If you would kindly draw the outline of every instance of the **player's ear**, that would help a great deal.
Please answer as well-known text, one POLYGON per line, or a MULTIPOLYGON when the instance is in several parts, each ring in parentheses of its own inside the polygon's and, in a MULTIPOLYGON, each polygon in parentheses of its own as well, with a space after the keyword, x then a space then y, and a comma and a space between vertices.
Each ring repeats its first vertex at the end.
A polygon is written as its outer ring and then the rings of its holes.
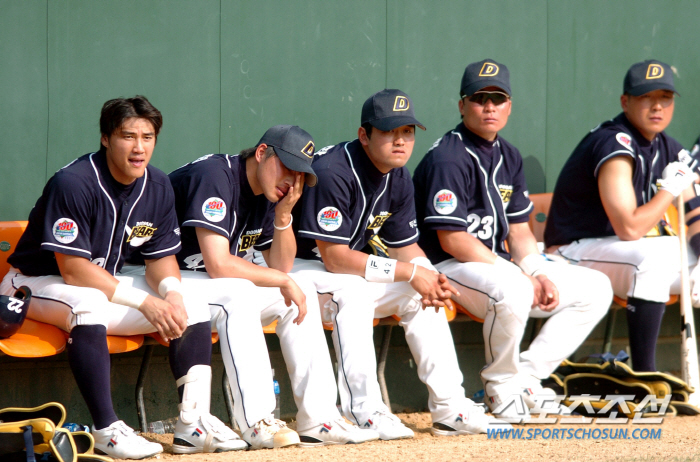
POLYGON ((106 148, 108 147, 109 141, 109 137, 105 136, 107 135, 102 135, 101 138, 101 144, 106 148))
POLYGON ((265 156, 265 152, 266 152, 268 146, 266 144, 262 143, 256 149, 255 153, 255 157, 258 163, 262 163, 263 160, 265 156))
POLYGON ((464 98, 462 98, 458 101, 458 105, 459 111, 462 117, 465 115, 465 107, 464 98))
POLYGON ((369 144, 369 138, 367 135, 366 131, 363 127, 359 127, 358 132, 358 138, 362 145, 364 146, 368 146, 369 144))
POLYGON ((620 101, 623 112, 627 112, 628 108, 628 106, 629 98, 627 94, 622 94, 620 98, 620 101))

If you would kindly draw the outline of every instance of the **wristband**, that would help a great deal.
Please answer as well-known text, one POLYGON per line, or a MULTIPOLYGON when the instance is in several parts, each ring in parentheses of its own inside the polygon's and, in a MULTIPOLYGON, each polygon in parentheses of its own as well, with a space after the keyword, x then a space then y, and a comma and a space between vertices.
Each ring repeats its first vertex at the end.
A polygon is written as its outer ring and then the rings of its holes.
POLYGON ((521 272, 519 267, 511 262, 499 256, 498 255, 494 264, 499 269, 506 271, 515 272, 519 273, 521 272))
POLYGON ((691 237, 689 241, 689 245, 692 250, 696 256, 700 256, 700 233, 696 233, 691 237))
POLYGON ((273 225, 274 229, 282 231, 283 230, 285 230, 291 226, 293 221, 293 216, 290 215, 290 220, 288 224, 286 226, 282 227, 277 227, 274 223, 274 219, 273 221, 273 225))
POLYGON ((408 281, 409 283, 412 282, 413 279, 416 273, 417 267, 418 265, 414 263, 413 266, 412 272, 410 277, 408 281))
POLYGON ((532 276, 537 272, 541 270, 547 260, 543 255, 534 253, 527 256, 521 260, 519 266, 525 274, 532 276))
POLYGON ((397 260, 380 257, 373 255, 369 255, 366 265, 365 272, 365 279, 370 282, 374 282, 389 283, 394 282, 397 260))
POLYGON ((435 268, 427 257, 415 257, 409 262, 414 264, 425 268, 433 272, 438 273, 440 272, 435 268))
POLYGON ((127 306, 138 309, 148 296, 149 295, 146 291, 132 287, 130 284, 124 281, 120 281, 117 286, 113 295, 110 301, 113 303, 127 306))
POLYGON ((158 287, 158 293, 162 296, 160 297, 164 297, 168 292, 173 291, 181 293, 181 281, 173 276, 164 278, 159 284, 158 287))

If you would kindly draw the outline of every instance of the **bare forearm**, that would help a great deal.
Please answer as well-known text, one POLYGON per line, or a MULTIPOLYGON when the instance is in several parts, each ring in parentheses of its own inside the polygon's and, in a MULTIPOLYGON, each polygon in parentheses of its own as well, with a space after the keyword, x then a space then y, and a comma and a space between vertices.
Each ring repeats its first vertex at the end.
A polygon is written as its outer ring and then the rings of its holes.
POLYGON ((665 191, 660 191, 647 203, 634 209, 631 213, 622 215, 616 220, 611 219, 611 223, 616 234, 621 240, 635 240, 639 239, 648 233, 654 226, 658 224, 661 218, 673 200, 673 196, 669 193, 665 191))
POLYGON ((522 224, 512 224, 509 229, 507 240, 509 248, 509 251, 514 262, 519 265, 523 258, 529 255, 539 253, 536 240, 529 228, 526 222, 522 224))
POLYGON ((161 281, 168 277, 174 277, 178 279, 181 279, 176 257, 174 255, 157 259, 145 261, 146 267, 145 277, 148 284, 158 294, 159 285, 161 281))
POLYGON ((220 258, 218 262, 210 264, 205 262, 207 273, 213 278, 237 278, 249 280, 259 287, 282 287, 287 285, 290 279, 287 274, 279 270, 272 268, 267 268, 257 265, 235 256, 229 255, 224 258, 220 258))
POLYGON ((440 243, 443 250, 459 261, 462 262, 481 262, 494 264, 497 256, 477 239, 469 234, 465 231, 448 231, 438 230, 437 232, 440 243))
POLYGON ((67 284, 82 287, 91 287, 102 291, 110 299, 111 299, 119 281, 100 266, 94 264, 85 258, 74 256, 56 253, 56 258, 61 275, 67 284))
MULTIPOLYGON (((294 260, 296 253, 296 242, 293 231, 291 226, 283 230, 275 229, 272 244, 266 257, 266 261, 269 267, 287 273, 291 271, 293 266, 294 260)), ((289 223, 289 219, 281 226, 277 224, 277 217, 274 224, 279 227, 285 226, 289 223)))

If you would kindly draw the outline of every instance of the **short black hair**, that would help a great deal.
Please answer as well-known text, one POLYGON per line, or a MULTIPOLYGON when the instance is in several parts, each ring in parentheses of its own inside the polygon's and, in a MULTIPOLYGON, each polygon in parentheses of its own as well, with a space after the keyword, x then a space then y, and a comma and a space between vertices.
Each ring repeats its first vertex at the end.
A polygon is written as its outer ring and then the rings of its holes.
POLYGON ((152 105, 145 96, 137 95, 131 98, 117 98, 105 102, 102 108, 100 119, 100 131, 103 136, 109 137, 118 129, 122 126, 127 119, 132 118, 140 118, 149 121, 152 125, 155 131, 156 137, 159 133, 163 123, 161 112, 152 105))
MULTIPOLYGON (((255 153, 257 149, 257 145, 256 147, 247 148, 241 151, 240 150, 239 156, 243 159, 254 156, 255 153)), ((272 146, 268 146, 265 152, 265 157, 268 158, 273 156, 276 155, 276 154, 273 147, 272 146)))
POLYGON ((365 131, 368 138, 371 138, 371 135, 374 127, 368 122, 365 123, 360 126, 365 130, 365 131))

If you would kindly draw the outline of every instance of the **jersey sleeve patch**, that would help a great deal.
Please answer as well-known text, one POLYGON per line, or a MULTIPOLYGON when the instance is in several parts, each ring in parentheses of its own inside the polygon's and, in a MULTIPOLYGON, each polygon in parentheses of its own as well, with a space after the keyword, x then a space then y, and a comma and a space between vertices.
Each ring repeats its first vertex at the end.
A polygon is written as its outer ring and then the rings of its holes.
POLYGON ((227 208, 225 202, 221 198, 217 197, 210 197, 203 202, 202 209, 202 214, 208 221, 213 222, 219 222, 223 220, 226 216, 227 208))
POLYGON ((619 143, 623 146, 629 150, 633 152, 632 141, 631 136, 626 133, 622 132, 616 134, 616 138, 618 142, 619 143))
POLYGON ((457 197, 452 191, 445 189, 440 189, 435 195, 433 199, 433 206, 436 212, 441 215, 448 215, 455 211, 457 207, 458 203, 457 197))
POLYGON ((52 231, 54 238, 59 242, 63 244, 68 244, 74 242, 78 236, 79 232, 77 223, 73 220, 69 218, 60 218, 53 224, 52 231))
POLYGON ((342 214, 339 209, 329 206, 330 207, 325 207, 320 210, 317 216, 317 221, 320 227, 325 230, 331 232, 337 230, 342 224, 343 218, 342 214))

